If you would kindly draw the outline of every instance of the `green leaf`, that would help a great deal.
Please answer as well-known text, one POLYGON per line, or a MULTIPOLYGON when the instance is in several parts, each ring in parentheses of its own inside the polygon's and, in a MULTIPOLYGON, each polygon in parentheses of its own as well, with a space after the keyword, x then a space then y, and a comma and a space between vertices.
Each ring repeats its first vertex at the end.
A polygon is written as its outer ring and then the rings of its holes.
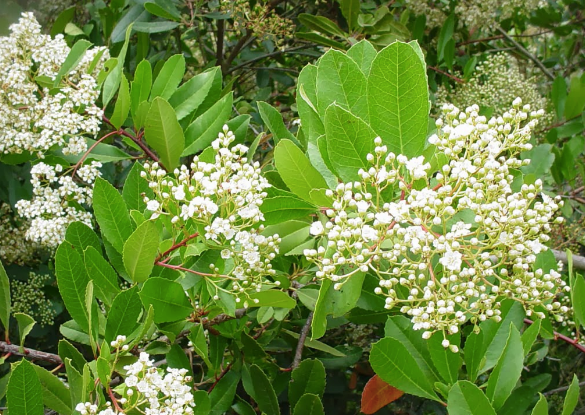
POLYGON ((393 338, 384 338, 373 345, 369 359, 373 369, 385 382, 405 392, 421 397, 441 402, 440 401, 427 377, 405 346, 399 341, 393 338))
POLYGON ((65 362, 67 358, 71 360, 71 363, 78 371, 82 371, 86 361, 81 353, 70 343, 67 340, 61 339, 58 345, 58 353, 62 360, 65 362))
POLYGON ((297 97, 297 104, 299 116, 302 123, 301 128, 304 134, 307 138, 308 143, 315 143, 318 137, 325 134, 323 123, 318 113, 317 106, 316 83, 318 68, 313 65, 306 65, 301 71, 298 78, 297 97))
MULTIPOLYGON (((317 340, 307 338, 305 341, 304 346, 310 348, 317 350, 322 351, 338 358, 346 358, 347 356, 345 353, 324 343, 317 340)), ((299 339, 300 335, 290 330, 282 329, 282 332, 287 334, 295 339, 299 339)), ((321 360, 325 360, 322 357, 321 360)))
POLYGON ((341 12, 347 23, 349 29, 352 30, 357 29, 358 26, 357 23, 358 16, 360 12, 360 0, 339 0, 341 12))
POLYGON ((585 326, 585 278, 581 275, 576 275, 574 279, 574 284, 572 288, 571 293, 572 303, 573 309, 576 319, 580 324, 585 326))
POLYGON ((64 241, 58 248, 55 255, 55 272, 59 291, 67 309, 72 318, 76 321, 83 330, 88 331, 88 315, 85 306, 85 296, 86 287, 90 280, 85 270, 85 265, 81 256, 81 251, 73 247, 68 241, 64 241))
POLYGON ((567 96, 567 87, 566 82, 563 76, 559 75, 554 81, 552 87, 551 93, 551 97, 553 102, 556 114, 556 118, 559 120, 563 118, 565 108, 565 104, 567 96))
POLYGON ((449 41, 452 40, 454 30, 455 20, 455 14, 451 14, 445 21, 441 28, 437 43, 437 58, 440 63, 442 61, 445 54, 445 49, 449 41))
POLYGON ((203 327, 202 325, 197 325, 192 328, 188 337, 192 343, 195 351, 203 360, 208 367, 208 368, 212 368, 212 365, 209 359, 208 352, 208 346, 203 327))
POLYGON ((95 355, 96 354, 98 338, 99 334, 99 320, 97 308, 97 304, 94 298, 93 282, 89 281, 86 287, 85 296, 85 307, 88 317, 88 324, 89 330, 88 330, 90 345, 95 355))
POLYGON ((363 121, 359 118, 335 104, 331 104, 327 109, 325 113, 325 123, 327 150, 328 155, 334 169, 338 176, 345 182, 355 181, 361 179, 357 172, 361 169, 367 171, 371 165, 367 160, 367 155, 374 153, 376 133, 363 121))
POLYGON ((324 415, 324 411, 322 402, 319 396, 313 394, 307 393, 302 396, 299 400, 295 406, 294 410, 293 415, 324 415))
POLYGON ((289 132, 284 123, 281 114, 273 107, 267 103, 259 100, 257 103, 260 116, 268 128, 272 132, 274 144, 278 144, 281 139, 288 139, 294 142, 298 140, 289 132))
POLYGON ((132 30, 132 22, 129 21, 125 23, 126 25, 123 30, 125 31, 125 38, 121 38, 118 40, 114 40, 114 33, 123 22, 126 19, 122 18, 112 33, 112 39, 114 43, 118 41, 124 40, 124 43, 117 58, 115 67, 111 70, 104 83, 103 87, 102 100, 104 107, 106 107, 117 91, 119 87, 124 69, 125 60, 131 34, 132 30))
POLYGON ((296 306, 296 301, 292 298, 286 293, 282 291, 278 290, 265 290, 267 291, 255 292, 250 294, 250 299, 254 300, 258 300, 258 302, 253 301, 250 305, 252 307, 256 307, 269 306, 281 308, 291 309, 296 306))
POLYGON ((319 114, 323 117, 327 108, 334 102, 354 115, 368 121, 368 104, 366 94, 366 89, 367 81, 363 73, 355 62, 349 57, 343 53, 335 50, 330 50, 320 58, 317 71, 316 86, 319 114))
POLYGON ((555 154, 551 151, 552 145, 550 144, 541 144, 532 148, 530 151, 523 153, 523 159, 527 158, 531 160, 530 164, 526 166, 523 166, 519 169, 525 174, 533 174, 537 177, 542 177, 544 174, 549 172, 555 158, 555 154))
POLYGON ((570 119, 579 116, 583 111, 585 107, 585 77, 581 76, 573 75, 570 81, 569 93, 566 99, 565 111, 565 119, 569 120, 570 119))
POLYGON ((57 74, 53 83, 53 87, 58 87, 63 77, 67 76, 70 72, 74 70, 84 57, 87 50, 91 45, 91 42, 82 39, 76 42, 72 47, 67 57, 61 66, 60 70, 57 74))
POLYGON ((501 356, 496 365, 489 378, 486 393, 496 411, 502 406, 514 388, 521 374, 523 367, 523 348, 520 335, 516 327, 512 323, 509 326, 509 336, 501 356))
POLYGON ((296 32, 295 35, 298 38, 312 42, 321 45, 343 50, 347 48, 345 44, 331 39, 314 32, 296 32))
MULTIPOLYGON (((98 143, 94 140, 87 137, 85 138, 88 148, 93 148, 86 158, 85 161, 92 160, 103 162, 110 162, 130 159, 132 156, 112 145, 106 144, 102 142, 98 143)), ((83 154, 72 155, 74 154, 64 155, 59 155, 72 164, 79 162, 83 156, 83 154)))
POLYGON ((310 29, 314 30, 326 35, 338 36, 343 37, 347 36, 334 22, 327 18, 323 16, 317 16, 310 14, 306 13, 302 13, 298 15, 299 21, 310 29))
POLYGON ((181 320, 191 314, 194 310, 181 285, 177 282, 158 277, 150 277, 144 284, 140 293, 140 297, 145 307, 152 305, 154 310, 154 323, 160 323, 169 322, 181 320))
POLYGON ((259 366, 254 364, 250 368, 250 372, 255 393, 252 397, 257 403, 260 410, 268 415, 279 415, 280 411, 275 391, 271 382, 259 366))
POLYGON ((116 296, 108 313, 104 337, 107 342, 111 342, 119 335, 123 335, 128 336, 134 331, 137 326, 137 321, 142 311, 142 307, 138 293, 138 287, 135 286, 127 290, 122 291, 116 296))
POLYGON ((312 166, 310 162, 300 149, 290 140, 283 139, 279 142, 274 151, 275 165, 282 179, 290 190, 302 199, 312 203, 310 195, 311 190, 318 188, 328 188, 327 184, 319 172, 312 166))
POLYGON ((27 314, 23 313, 14 313, 14 317, 16 318, 18 326, 19 334, 19 338, 21 349, 24 347, 25 338, 30 332, 35 324, 35 320, 27 314))
POLYGON ((565 397, 563 406, 562 415, 568 415, 572 414, 578 403, 580 390, 579 381, 576 375, 574 374, 571 384, 569 388, 565 397))
POLYGON ((128 116, 131 102, 129 86, 126 76, 122 74, 120 86, 117 99, 115 105, 114 110, 110 122, 119 130, 128 116))
POLYGON ((75 6, 62 10, 55 20, 51 28, 50 35, 54 37, 58 34, 62 33, 65 28, 66 24, 70 22, 75 16, 75 11, 76 7, 75 6))
MULTIPOLYGON (((347 55, 355 61, 362 71, 366 77, 369 75, 372 63, 375 58, 377 54, 376 50, 372 44, 365 40, 363 40, 353 45, 347 52, 347 55)), ((355 0, 341 0, 344 1, 351 2, 355 2, 355 0)))
POLYGON ((157 255, 159 242, 159 233, 156 224, 149 220, 142 223, 130 236, 124 244, 123 253, 123 259, 125 268, 133 282, 144 282, 150 275, 154 266, 154 262, 157 255))
POLYGON ((96 296, 105 303, 110 306, 115 295, 121 291, 118 284, 118 276, 110 264, 104 258, 93 246, 90 246, 85 249, 84 254, 85 269, 86 269, 89 279, 94 282, 94 286, 96 291, 96 296))
POLYGON ((309 203, 298 198, 291 193, 282 191, 275 194, 273 198, 269 192, 268 197, 264 200, 260 208, 264 216, 264 225, 267 226, 284 222, 288 220, 292 220, 306 217, 315 211, 315 206, 311 203, 309 203))
POLYGON ((330 313, 331 307, 327 300, 327 295, 332 283, 328 278, 322 281, 313 316, 311 327, 311 339, 317 339, 321 337, 325 334, 327 327, 327 321, 326 316, 330 313))
POLYGON ((237 373, 232 370, 230 370, 223 376, 209 395, 211 403, 211 410, 210 415, 221 415, 229 409, 233 401, 238 383, 239 383, 240 377, 237 373))
POLYGON ((101 251, 101 245, 98 237, 96 233, 89 227, 85 223, 81 222, 72 222, 67 228, 65 238, 74 248, 80 251, 84 251, 89 245, 99 251, 101 251))
POLYGON ((93 197, 93 209, 102 234, 118 252, 122 252, 123 248, 125 242, 132 233, 132 223, 122 196, 110 183, 103 179, 97 178, 94 186, 93 197))
POLYGON ((152 102, 145 125, 145 138, 147 143, 158 153, 161 163, 170 171, 177 167, 185 145, 185 137, 174 110, 170 104, 164 99, 158 97, 152 102))
POLYGON ((256 413, 252 407, 249 403, 238 396, 236 396, 236 402, 230 407, 239 415, 256 415, 256 413))
POLYGON ((96 361, 96 368, 98 377, 103 387, 109 387, 110 379, 110 366, 107 360, 100 356, 96 361))
POLYGON ((422 154, 426 139, 429 109, 428 92, 426 77, 426 68, 419 55, 420 50, 415 42, 406 44, 398 41, 381 50, 374 60, 367 82, 367 95, 370 114, 375 114, 370 121, 370 125, 388 147, 388 151, 412 157, 422 154))
POLYGON ((149 1, 144 4, 145 9, 149 11, 152 14, 166 19, 173 20, 180 22, 181 18, 180 12, 173 3, 163 0, 154 0, 154 2, 149 1))
POLYGON ((131 84, 131 112, 133 120, 136 117, 140 104, 148 100, 152 84, 152 70, 150 62, 147 60, 142 60, 137 66, 135 71, 134 78, 131 84))
POLYGON ((522 334, 521 338, 523 347, 524 356, 528 355, 540 331, 541 325, 541 319, 536 319, 522 334))
MULTIPOLYGON (((457 382, 459 373, 462 363, 462 359, 460 353, 454 353, 448 348, 443 347, 441 343, 444 339, 442 332, 436 332, 429 340, 429 349, 432 361, 441 376, 449 386, 457 382)), ((457 335, 447 336, 447 338, 451 344, 459 346, 460 342, 460 334, 455 334, 457 335)))
POLYGON ((211 408, 211 404, 209 396, 206 390, 198 390, 193 392, 194 400, 196 404, 194 410, 193 415, 209 415, 211 408))
POLYGON ((326 375, 325 369, 321 361, 314 359, 306 359, 308 360, 303 360, 297 368, 293 370, 291 380, 289 384, 288 393, 290 405, 294 408, 299 399, 306 393, 312 393, 322 398, 325 389, 326 375))
POLYGON ((178 120, 181 120, 196 111, 208 95, 214 83, 219 67, 215 67, 211 69, 195 76, 185 83, 170 97, 169 102, 176 112, 178 120))
POLYGON ((133 27, 135 31, 143 33, 155 33, 168 32, 174 29, 180 25, 176 22, 166 21, 153 21, 151 22, 136 22, 133 27))
POLYGON ((154 197, 154 192, 149 186, 147 180, 141 177, 141 172, 145 170, 140 163, 134 163, 126 178, 122 192, 122 196, 129 210, 136 210, 140 212, 143 212, 146 206, 144 199, 145 196, 151 199, 154 197))
POLYGON ((233 92, 231 92, 218 101, 210 108, 193 121, 185 131, 185 149, 181 156, 187 156, 201 151, 209 146, 218 136, 231 114, 233 101, 233 92))
POLYGON ((85 402, 82 400, 83 396, 83 391, 84 387, 83 378, 81 374, 85 369, 86 365, 79 372, 73 365, 71 359, 67 358, 64 361, 69 386, 71 401, 76 403, 85 402))
POLYGON ((10 283, 2 262, 0 260, 0 320, 7 333, 9 329, 9 325, 11 308, 10 283))
POLYGON ((40 381, 42 389, 43 405, 61 414, 69 414, 73 411, 70 393, 64 382, 47 370, 37 365, 32 365, 40 381))
POLYGON ((6 397, 8 409, 11 415, 44 415, 43 402, 42 387, 38 376, 32 364, 24 359, 13 366, 12 372, 8 384, 6 397))
POLYGON ((475 385, 469 381, 461 380, 452 386, 449 392, 447 410, 450 415, 496 415, 496 413, 485 394, 475 385))
POLYGON ((546 398, 541 394, 540 393, 540 397, 537 403, 533 409, 531 413, 531 415, 548 415, 548 404, 546 398))
POLYGON ((177 54, 168 59, 160 71, 153 84, 150 96, 150 100, 153 101, 156 97, 160 97, 167 101, 171 97, 176 90, 182 79, 185 71, 185 57, 181 54, 177 54))

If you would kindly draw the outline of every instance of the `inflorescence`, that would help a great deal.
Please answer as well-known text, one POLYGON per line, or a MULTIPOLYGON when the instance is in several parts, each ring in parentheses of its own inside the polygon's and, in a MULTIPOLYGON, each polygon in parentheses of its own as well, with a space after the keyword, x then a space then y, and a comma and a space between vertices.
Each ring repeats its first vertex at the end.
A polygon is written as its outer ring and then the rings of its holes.
POLYGON ((542 192, 542 183, 539 179, 533 184, 519 184, 515 182, 514 170, 531 162, 519 159, 519 153, 530 148, 529 139, 543 111, 532 111, 517 98, 511 110, 489 120, 479 115, 477 106, 471 106, 463 112, 452 105, 442 107, 444 118, 436 122, 438 130, 428 141, 437 148, 433 166, 422 156, 410 158, 387 151, 380 138, 375 139, 375 153, 367 155, 371 168, 358 171, 362 181, 339 184, 334 191, 327 191, 334 201, 326 213, 327 219, 312 223, 310 233, 322 239, 319 248, 304 251, 306 258, 317 265, 316 278, 333 280, 337 290, 357 272, 368 272, 380 278, 375 292, 386 297, 386 308, 400 307, 400 311, 410 316, 416 330, 423 330, 423 337, 428 338, 436 331, 452 334, 458 332, 460 325, 469 320, 475 324, 490 318, 500 321, 500 302, 507 297, 519 301, 530 315, 544 318, 544 309, 561 321, 568 309, 555 298, 561 291, 569 289, 555 270, 534 269, 537 255, 547 249, 544 244, 549 240, 550 223, 562 203, 558 197, 553 199, 542 192), (383 200, 382 194, 397 194, 394 201, 383 200))
POLYGON ((223 272, 214 263, 210 265, 212 275, 223 280, 230 280, 229 286, 225 287, 220 283, 215 285, 215 297, 218 298, 219 291, 235 293, 237 302, 241 301, 240 296, 250 289, 260 291, 263 284, 272 283, 264 277, 276 275, 270 262, 277 255, 280 238, 276 235, 262 235, 264 228, 261 222, 265 219, 260 209, 266 194, 265 189, 271 186, 261 174, 259 163, 249 164, 246 157, 248 148, 239 144, 230 149, 229 145, 234 141, 235 135, 224 125, 223 131, 211 145, 215 153, 212 162, 204 162, 196 156, 188 169, 185 164, 171 174, 167 174, 157 163, 145 164, 146 171, 141 175, 149 181, 149 186, 155 193, 155 199, 144 198, 148 209, 155 215, 168 215, 174 228, 182 232, 188 229, 192 231, 203 230, 199 237, 210 249, 219 250, 224 263, 223 272))

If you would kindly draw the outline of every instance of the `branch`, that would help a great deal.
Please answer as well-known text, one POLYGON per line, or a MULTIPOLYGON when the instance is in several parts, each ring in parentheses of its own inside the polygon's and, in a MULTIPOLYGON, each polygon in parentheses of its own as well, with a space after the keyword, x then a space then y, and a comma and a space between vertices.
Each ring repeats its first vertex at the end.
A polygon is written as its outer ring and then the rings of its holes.
POLYGON ((196 233, 193 234, 188 236, 180 242, 172 246, 167 250, 161 254, 157 257, 156 258, 154 262, 156 263, 168 255, 175 250, 183 246, 185 246, 188 241, 200 235, 197 231, 196 233))
MULTIPOLYGON (((579 270, 585 271, 585 257, 577 255, 572 255, 573 268, 579 270)), ((550 249, 554 255, 556 260, 562 262, 566 265, 568 265, 568 260, 566 252, 556 250, 554 249, 550 249)))
POLYGON ((218 19, 217 22, 217 27, 216 60, 217 60, 216 65, 222 67, 223 54, 224 32, 224 20, 222 19, 218 19))
POLYGON ((314 312, 311 311, 308 316, 306 322, 301 331, 297 345, 293 362, 291 366, 292 370, 296 369, 299 365, 301 361, 304 344, 308 335, 309 330, 311 327, 314 312))
MULTIPOLYGON (((542 394, 545 396, 549 396, 558 393, 563 392, 569 389, 570 387, 570 385, 566 386, 560 387, 559 388, 553 389, 542 394)), ((578 383, 579 387, 585 386, 585 381, 578 383)))
POLYGON ((465 83, 465 81, 464 80, 460 78, 450 74, 436 67, 432 66, 428 66, 428 68, 446 76, 455 81, 459 83, 465 83))
POLYGON ((40 351, 28 348, 23 348, 23 351, 21 353, 21 347, 17 345, 10 344, 4 341, 0 341, 0 351, 7 352, 13 355, 27 357, 34 360, 41 360, 55 364, 59 365, 64 363, 58 355, 50 353, 40 351))
POLYGON ((543 72, 549 79, 554 80, 555 78, 553 74, 546 68, 542 62, 527 50, 520 44, 515 40, 505 31, 500 27, 496 29, 502 34, 505 39, 511 43, 522 53, 536 64, 543 72))
MULTIPOLYGON (((585 354, 585 346, 581 345, 577 340, 571 338, 554 331, 553 333, 555 337, 555 341, 559 339, 571 345, 581 352, 585 354)), ((524 323, 529 324, 534 324, 532 320, 526 318, 525 320, 524 318, 524 323)))
POLYGON ((265 54, 249 60, 229 69, 226 73, 228 74, 233 72, 241 68, 249 65, 255 62, 282 54, 293 52, 299 50, 308 48, 314 45, 300 45, 302 46, 293 47, 285 50, 281 50, 275 51, 271 53, 265 54))

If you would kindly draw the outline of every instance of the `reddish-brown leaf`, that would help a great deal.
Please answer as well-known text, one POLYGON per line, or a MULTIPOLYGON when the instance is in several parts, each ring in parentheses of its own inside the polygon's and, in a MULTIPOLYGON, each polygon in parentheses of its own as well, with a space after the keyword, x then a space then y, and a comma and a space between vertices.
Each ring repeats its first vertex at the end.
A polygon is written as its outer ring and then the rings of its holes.
POLYGON ((367 415, 373 414, 385 406, 401 397, 405 393, 402 391, 397 389, 383 381, 378 375, 374 375, 366 384, 362 394, 361 405, 361 412, 367 415))

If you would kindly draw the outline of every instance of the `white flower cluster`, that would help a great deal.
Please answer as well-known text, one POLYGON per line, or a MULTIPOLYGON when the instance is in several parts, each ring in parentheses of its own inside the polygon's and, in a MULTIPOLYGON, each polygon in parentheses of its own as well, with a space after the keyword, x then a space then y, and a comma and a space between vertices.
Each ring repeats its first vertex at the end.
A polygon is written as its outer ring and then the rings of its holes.
POLYGON ((26 238, 48 248, 55 248, 64 240, 67 227, 72 222, 80 221, 92 227, 92 215, 84 210, 81 205, 91 206, 92 201, 93 187, 79 183, 79 179, 88 184, 93 183, 100 174, 99 169, 102 165, 98 162, 93 161, 89 164, 83 166, 76 171, 76 179, 64 170, 62 164, 54 166, 41 162, 33 166, 31 170, 31 181, 33 188, 33 200, 21 200, 16 203, 18 213, 30 221, 30 226, 26 232, 26 238))
MULTIPOLYGON (((534 108, 547 108, 549 103, 539 90, 538 79, 534 76, 526 76, 526 70, 521 70, 519 63, 515 58, 504 52, 489 55, 487 59, 476 67, 475 72, 466 83, 458 84, 450 91, 441 86, 437 92, 437 102, 443 103, 448 102, 462 108, 475 104, 481 107, 491 107, 494 111, 494 115, 502 115, 503 109, 509 108, 517 97, 521 98, 524 103, 529 104, 534 108)), ((545 113, 543 117, 538 120, 541 125, 550 123, 553 117, 552 113, 545 113)))
POLYGON ((426 26, 431 29, 442 25, 450 14, 452 9, 452 2, 455 5, 454 10, 461 27, 466 27, 470 30, 477 29, 482 29, 489 30, 496 27, 497 23, 511 17, 518 11, 524 14, 528 14, 537 9, 546 6, 546 2, 542 0, 466 0, 453 2, 448 1, 444 2, 428 0, 405 0, 405 5, 410 11, 416 15, 426 15, 426 26))
POLYGON ((96 77, 109 55, 107 49, 103 47, 89 49, 75 68, 63 77, 56 88, 52 87, 54 81, 70 51, 62 35, 58 35, 53 39, 49 36, 41 34, 41 28, 32 13, 23 13, 19 22, 10 27, 11 35, 0 39, 0 126, 0 154, 19 153, 26 151, 41 155, 54 146, 62 146, 64 154, 80 154, 88 149, 83 135, 94 136, 98 133, 102 115, 102 110, 94 104, 99 95, 96 77))
POLYGON ((533 112, 517 98, 512 109, 489 120, 478 114, 479 108, 473 105, 462 112, 452 105, 443 106, 444 119, 437 120, 438 134, 430 137, 429 142, 436 146, 437 160, 446 159, 435 170, 421 157, 411 158, 390 153, 377 137, 375 152, 368 157, 373 166, 367 171, 360 170, 361 181, 341 184, 328 194, 334 199, 332 207, 326 211, 327 222, 314 222, 310 230, 313 235, 325 237, 317 250, 305 250, 305 256, 317 265, 316 277, 332 279, 337 290, 356 272, 370 272, 381 278, 375 293, 385 296, 387 309, 397 306, 411 317, 415 329, 424 330, 423 338, 428 338, 435 330, 456 334, 461 324, 469 320, 475 323, 491 318, 499 320, 501 299, 511 298, 522 303, 529 315, 545 316, 539 311, 542 306, 561 321, 567 310, 556 298, 562 289, 568 289, 555 270, 534 269, 536 255, 547 249, 543 244, 549 240, 550 223, 561 202, 542 193, 542 183, 524 184, 515 192, 513 170, 531 161, 518 159, 519 152, 532 148, 528 141, 542 111, 533 112), (382 200, 382 194, 396 194, 396 200, 382 200))
MULTIPOLYGON (((123 397, 117 400, 115 407, 122 408, 126 412, 135 411, 149 415, 174 415, 193 414, 195 405, 194 397, 191 392, 192 388, 188 383, 192 380, 187 374, 187 369, 166 368, 166 374, 160 369, 153 367, 154 363, 148 354, 143 352, 137 361, 131 365, 123 366, 127 373, 123 389, 123 397)), ((75 409, 83 415, 111 415, 124 413, 116 409, 112 409, 112 405, 109 401, 106 408, 100 411, 98 406, 89 402, 77 404, 75 409)))
MULTIPOLYGON (((152 200, 145 198, 147 209, 158 215, 170 215, 172 224, 178 229, 191 229, 194 233, 198 229, 204 229, 205 233, 200 235, 209 248, 221 250, 221 257, 225 262, 224 275, 219 275, 219 268, 212 264, 210 267, 215 276, 231 280, 231 288, 227 289, 237 295, 236 302, 241 301, 238 296, 249 288, 260 291, 262 284, 268 281, 263 277, 276 274, 272 268, 271 261, 278 252, 279 236, 275 235, 265 236, 261 234, 264 228, 260 223, 265 219, 260 208, 267 194, 264 190, 270 186, 266 179, 261 175, 260 167, 257 162, 251 165, 247 162, 246 156, 248 148, 242 145, 237 145, 230 149, 229 146, 236 138, 226 125, 212 145, 215 153, 213 162, 205 162, 195 157, 189 169, 183 165, 172 174, 168 174, 155 163, 151 165, 145 164, 146 171, 141 175, 148 180, 150 188, 155 192, 156 198, 152 200)), ((216 285, 216 290, 227 291, 222 287, 216 285)))
POLYGON ((30 221, 22 221, 22 223, 17 223, 15 216, 9 204, 0 201, 0 259, 5 265, 14 263, 19 265, 32 264, 38 261, 38 257, 37 252, 39 248, 38 244, 27 241, 25 237, 26 232, 30 225, 30 221))

